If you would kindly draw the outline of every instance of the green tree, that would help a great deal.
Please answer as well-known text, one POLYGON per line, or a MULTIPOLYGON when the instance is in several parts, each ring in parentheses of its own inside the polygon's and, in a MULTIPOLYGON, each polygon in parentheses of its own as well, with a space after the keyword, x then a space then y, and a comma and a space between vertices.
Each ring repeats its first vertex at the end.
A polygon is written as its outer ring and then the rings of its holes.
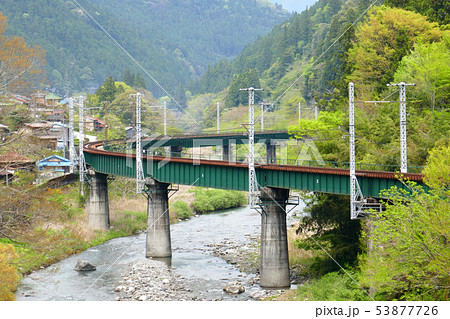
MULTIPOLYGON (((256 69, 252 69, 244 73, 235 76, 229 88, 228 93, 225 99, 225 107, 235 107, 239 105, 248 105, 248 93, 244 91, 240 91, 240 89, 253 87, 254 88, 261 88, 258 72, 256 69)), ((255 94, 255 104, 262 100, 262 94, 255 94)))
POLYGON ((96 94, 97 95, 100 102, 105 101, 113 102, 116 97, 117 89, 115 85, 115 81, 112 76, 109 76, 105 81, 103 85, 97 89, 96 94))
POLYGON ((123 77, 123 82, 125 83, 129 86, 133 86, 134 84, 135 79, 135 75, 128 69, 127 69, 124 74, 123 77))
POLYGON ((309 213, 310 217, 303 218, 300 223, 297 232, 302 232, 306 234, 313 234, 303 240, 296 240, 296 244, 300 248, 308 250, 313 250, 321 252, 321 247, 324 247, 333 258, 332 260, 328 255, 323 255, 315 259, 312 266, 312 271, 318 274, 323 274, 333 271, 340 270, 340 268, 335 261, 336 261, 342 266, 350 266, 355 264, 360 249, 359 238, 361 229, 361 225, 359 221, 350 219, 349 196, 323 194, 317 193, 307 204, 305 211, 309 213))
POLYGON ((178 84, 175 90, 174 94, 174 98, 178 103, 181 107, 185 108, 187 105, 187 101, 186 92, 184 87, 181 82, 178 82, 178 84))
POLYGON ((425 103, 433 109, 436 107, 447 108, 450 101, 450 32, 448 31, 443 33, 443 38, 441 42, 429 43, 424 43, 420 42, 415 45, 413 50, 410 55, 404 56, 394 77, 395 82, 411 82, 416 83, 417 87, 412 90, 410 94, 411 98, 425 103))
POLYGON ((134 79, 133 86, 140 88, 147 89, 147 86, 145 80, 142 75, 141 73, 137 73, 134 79))
POLYGON ((431 188, 427 189, 418 186, 412 182, 404 181, 409 187, 409 191, 392 188, 382 194, 389 199, 385 204, 387 208, 382 212, 374 212, 370 222, 372 226, 364 234, 364 239, 372 242, 372 247, 361 259, 362 283, 375 289, 378 299, 423 300, 448 300, 450 296, 450 240, 450 146, 440 146, 431 151, 425 171, 425 183, 431 188))
POLYGON ((393 80, 393 76, 397 67, 403 56, 407 54, 415 42, 420 38, 423 43, 429 43, 434 41, 438 41, 441 37, 441 32, 438 26, 434 23, 430 22, 422 15, 401 9, 383 6, 379 7, 374 7, 365 22, 359 26, 356 32, 356 42, 353 47, 349 50, 349 60, 354 62, 352 75, 347 79, 359 84, 363 84, 368 92, 374 87, 376 92, 380 92, 386 88, 386 84, 393 80))

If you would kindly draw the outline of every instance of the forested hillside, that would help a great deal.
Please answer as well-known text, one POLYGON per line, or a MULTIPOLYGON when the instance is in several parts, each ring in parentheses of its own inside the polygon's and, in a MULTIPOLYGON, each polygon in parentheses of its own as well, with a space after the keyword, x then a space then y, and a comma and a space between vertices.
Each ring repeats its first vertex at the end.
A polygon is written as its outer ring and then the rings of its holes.
MULTIPOLYGON (((1 0, 0 10, 8 19, 8 34, 22 36, 31 46, 39 45, 47 51, 47 75, 50 87, 55 88, 61 93, 86 89, 93 91, 110 75, 119 80, 126 69, 143 73, 133 61, 119 47, 77 4, 78 3, 153 76, 165 87, 172 91, 177 85, 199 76, 205 70, 207 65, 223 58, 231 58, 237 55, 245 44, 270 31, 273 25, 282 21, 288 17, 288 13, 265 1, 222 1, 207 2, 194 0, 186 1, 113 1, 91 0, 69 1, 58 0, 50 2, 41 0, 27 0, 23 1, 1 0)), ((151 79, 146 76, 147 87, 156 95, 161 95, 161 90, 151 79)))
MULTIPOLYGON (((404 82, 416 85, 407 87, 407 156, 409 169, 425 173, 425 182, 432 190, 428 192, 408 182, 414 196, 392 189, 383 194, 390 200, 384 204, 385 209, 372 219, 350 220, 349 198, 335 195, 317 194, 306 198, 309 217, 304 219, 297 231, 311 238, 295 240, 297 247, 315 252, 315 258, 298 263, 305 268, 304 275, 319 277, 308 286, 299 288, 296 300, 448 300, 448 243, 440 239, 449 237, 449 196, 448 159, 450 139, 450 47, 449 2, 444 0, 431 1, 403 0, 372 1, 364 0, 320 0, 316 5, 275 27, 271 33, 247 46, 233 62, 223 61, 209 68, 203 77, 192 85, 192 92, 203 93, 192 100, 188 108, 210 132, 215 130, 216 102, 222 102, 221 117, 221 130, 243 130, 242 123, 248 123, 247 93, 238 89, 252 86, 265 89, 255 95, 255 102, 264 101, 274 107, 264 114, 265 129, 287 129, 300 140, 313 141, 321 158, 326 162, 349 162, 348 83, 354 81, 356 98, 355 109, 356 162, 376 164, 384 169, 399 171, 400 145, 399 88, 387 84, 404 82), (368 240, 374 244, 370 251, 364 247, 368 240), (208 103, 209 107, 199 111, 200 103, 208 103), (319 111, 316 119, 313 109, 316 105, 319 111), (352 281, 347 274, 356 272, 352 281), (299 120, 299 104, 303 110, 299 120), (342 267, 349 271, 343 275, 342 267)), ((294 160, 302 151, 301 146, 291 146, 285 153, 294 160)), ((257 131, 261 126, 258 120, 255 124, 257 131)), ((256 118, 262 116, 257 107, 256 118)))

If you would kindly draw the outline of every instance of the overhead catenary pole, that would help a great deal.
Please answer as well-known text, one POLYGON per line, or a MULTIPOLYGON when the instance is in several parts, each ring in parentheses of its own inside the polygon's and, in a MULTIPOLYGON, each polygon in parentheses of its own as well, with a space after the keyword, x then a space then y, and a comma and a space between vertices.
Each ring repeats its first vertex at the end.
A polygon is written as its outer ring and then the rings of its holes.
POLYGON ((84 98, 83 96, 79 96, 78 102, 79 106, 79 134, 80 132, 79 139, 79 157, 78 161, 79 169, 79 175, 80 181, 82 184, 81 188, 83 191, 83 184, 85 180, 85 167, 83 150, 84 146, 84 127, 85 123, 84 114, 84 98))
POLYGON ((74 173, 75 163, 75 157, 74 136, 74 100, 71 96, 68 101, 69 105, 69 151, 70 169, 70 173, 74 173))
POLYGON ((244 89, 240 89, 240 91, 248 91, 249 97, 249 122, 248 126, 249 136, 249 152, 248 156, 249 166, 249 204, 251 208, 257 208, 257 196, 258 188, 257 184, 256 173, 254 165, 255 164, 254 143, 254 124, 255 126, 254 119, 254 91, 262 91, 262 89, 256 89, 251 87, 244 89))
POLYGON ((264 103, 261 103, 261 132, 265 131, 264 130, 264 103))
POLYGON ((217 134, 220 134, 220 102, 217 102, 217 134))
POLYGON ((404 82, 401 82, 397 84, 388 84, 388 86, 399 86, 399 90, 400 114, 400 157, 401 155, 400 164, 400 173, 407 173, 408 169, 407 164, 407 135, 406 112, 406 86, 415 86, 415 83, 408 84, 404 82))
POLYGON ((136 106, 135 120, 136 134, 135 136, 136 140, 136 193, 141 194, 144 186, 144 174, 142 160, 142 139, 141 116, 141 93, 138 92, 135 94, 130 95, 136 97, 135 107, 136 106))
POLYGON ((356 182, 355 148, 355 142, 354 109, 354 85, 351 81, 349 84, 349 141, 350 171, 350 201, 351 215, 351 219, 357 218, 356 206, 357 196, 356 182))

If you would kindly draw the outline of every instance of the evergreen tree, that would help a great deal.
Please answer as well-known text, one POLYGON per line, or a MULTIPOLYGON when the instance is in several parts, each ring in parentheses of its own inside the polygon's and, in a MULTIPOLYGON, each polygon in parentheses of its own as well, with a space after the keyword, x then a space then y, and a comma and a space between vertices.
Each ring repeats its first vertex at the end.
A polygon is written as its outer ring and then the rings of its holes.
POLYGON ((105 81, 103 85, 97 89, 96 94, 98 97, 99 102, 107 101, 111 102, 114 101, 115 97, 116 97, 117 89, 115 85, 115 81, 112 76, 109 76, 105 81))
POLYGON ((178 102, 181 107, 185 108, 187 104, 187 100, 186 93, 185 89, 181 82, 178 82, 178 84, 175 90, 174 95, 174 99, 178 102))
POLYGON ((133 86, 135 81, 135 77, 133 73, 128 69, 127 69, 124 74, 123 77, 123 82, 126 84, 130 86, 133 86))
POLYGON ((145 80, 142 75, 141 73, 137 73, 134 79, 133 86, 140 88, 147 89, 147 86, 145 80))

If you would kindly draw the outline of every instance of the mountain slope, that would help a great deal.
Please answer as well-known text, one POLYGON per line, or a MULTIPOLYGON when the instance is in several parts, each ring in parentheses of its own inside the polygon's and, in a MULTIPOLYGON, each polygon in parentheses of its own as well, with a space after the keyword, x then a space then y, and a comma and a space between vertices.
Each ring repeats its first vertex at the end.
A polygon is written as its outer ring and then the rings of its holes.
MULTIPOLYGON (((77 0, 81 5, 153 76, 170 92, 179 82, 183 83, 201 74, 208 64, 215 62, 224 57, 234 57, 244 45, 254 40, 257 36, 269 31, 272 26, 286 18, 288 14, 265 2, 228 0, 205 1, 193 0, 180 1, 174 0, 155 0, 151 1, 131 0, 127 1, 77 0)), ((92 90, 98 87, 109 74, 120 80, 126 69, 143 73, 136 65, 86 14, 74 1, 55 0, 50 3, 44 0, 26 0, 18 2, 13 0, 2 0, 0 9, 8 18, 9 34, 23 36, 30 45, 40 45, 47 50, 48 76, 52 86, 64 93, 73 90, 92 90)), ((157 95, 164 94, 150 78, 146 77, 148 88, 157 95)))

